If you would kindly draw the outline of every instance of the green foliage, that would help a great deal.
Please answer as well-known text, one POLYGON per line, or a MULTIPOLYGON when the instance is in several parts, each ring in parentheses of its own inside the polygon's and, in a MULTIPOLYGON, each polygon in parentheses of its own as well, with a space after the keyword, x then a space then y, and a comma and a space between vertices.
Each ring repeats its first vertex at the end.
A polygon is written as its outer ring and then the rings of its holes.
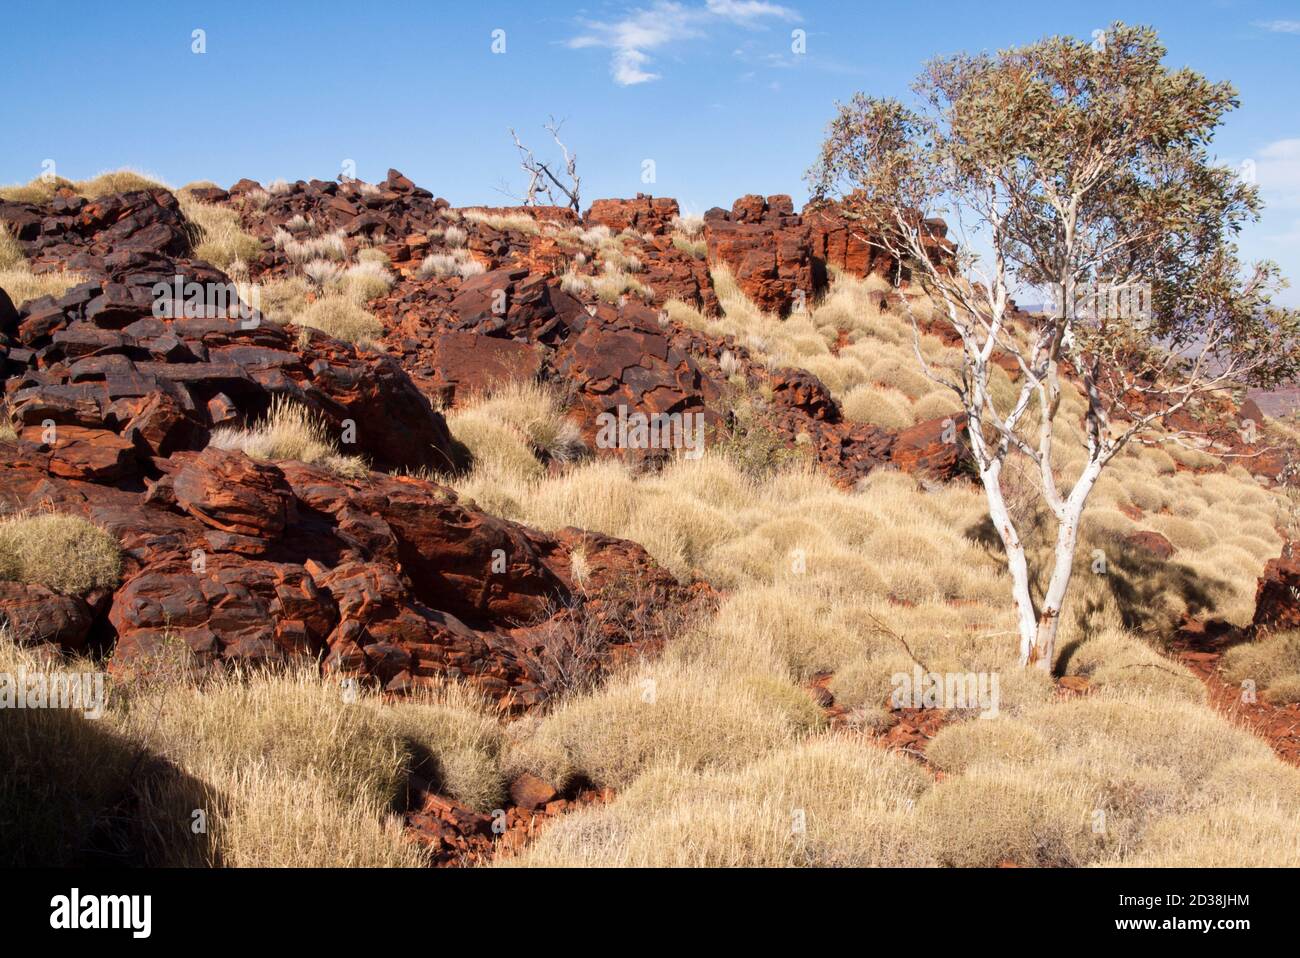
POLYGON ((1233 241, 1243 224, 1259 218, 1259 190, 1219 164, 1208 150, 1217 129, 1239 100, 1231 84, 1211 81, 1190 69, 1164 66, 1165 50, 1153 28, 1115 23, 1093 42, 1058 35, 994 54, 959 54, 931 61, 914 85, 916 106, 858 94, 838 111, 810 177, 818 200, 841 196, 855 213, 888 225, 903 238, 925 239, 924 219, 945 209, 963 211, 988 228, 1009 279, 1047 293, 1064 318, 1052 336, 1054 350, 1072 349, 1079 367, 1094 367, 1113 407, 1135 379, 1172 381, 1213 371, 1216 381, 1269 385, 1300 371, 1300 315, 1273 305, 1283 283, 1275 263, 1242 264, 1233 241), (1145 302, 1130 310, 1088 310, 1085 291, 1110 288, 1145 302), (1120 367, 1134 374, 1108 383, 1103 369, 1120 367))
POLYGON ((746 392, 739 392, 730 403, 731 409, 726 422, 709 440, 708 445, 718 451, 743 473, 754 478, 765 478, 793 464, 811 459, 811 449, 792 448, 771 421, 769 412, 761 398, 746 392))

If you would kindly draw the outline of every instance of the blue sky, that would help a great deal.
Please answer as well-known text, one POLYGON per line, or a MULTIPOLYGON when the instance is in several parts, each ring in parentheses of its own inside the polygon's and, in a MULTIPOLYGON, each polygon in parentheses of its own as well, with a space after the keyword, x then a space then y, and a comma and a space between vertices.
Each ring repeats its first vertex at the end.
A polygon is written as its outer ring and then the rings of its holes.
POLYGON ((362 179, 381 179, 391 165, 457 205, 510 202, 497 187, 523 185, 507 127, 543 150, 547 115, 563 119, 565 140, 578 153, 586 200, 644 192, 677 197, 687 211, 700 212, 748 192, 786 192, 805 200, 804 174, 835 103, 857 91, 900 96, 927 57, 959 50, 997 49, 1054 33, 1088 36, 1114 19, 1156 25, 1170 51, 1168 62, 1236 83, 1243 102, 1218 139, 1218 154, 1229 163, 1252 160, 1270 209, 1243 242, 1247 255, 1274 257, 1300 285, 1300 2, 1293 0, 1179 0, 1064 3, 930 0, 926 3, 730 0, 571 4, 562 2, 204 3, 48 3, 7 2, 0 37, 0 76, 8 93, 0 120, 7 135, 0 156, 0 182, 28 181, 51 159, 60 175, 75 179, 121 165, 147 170, 176 185, 193 180, 334 178, 349 159, 362 179), (806 54, 792 52, 793 30, 805 31, 806 54), (205 32, 206 53, 192 53, 194 30, 205 32), (655 183, 642 182, 646 159, 654 162, 655 183), (504 53, 492 52, 495 30, 504 31, 504 53))

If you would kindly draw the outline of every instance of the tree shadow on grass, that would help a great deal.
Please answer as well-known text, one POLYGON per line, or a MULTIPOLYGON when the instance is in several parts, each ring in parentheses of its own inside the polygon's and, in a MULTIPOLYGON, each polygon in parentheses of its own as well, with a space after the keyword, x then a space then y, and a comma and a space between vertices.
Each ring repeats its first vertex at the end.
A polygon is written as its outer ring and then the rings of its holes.
MULTIPOLYGON (((1079 546, 1075 561, 1075 573, 1066 602, 1067 614, 1072 614, 1080 636, 1060 649, 1057 670, 1066 670, 1071 655, 1093 633, 1100 629, 1109 609, 1117 610, 1124 628, 1156 636, 1162 641, 1172 637, 1183 615, 1199 619, 1213 614, 1222 600, 1231 592, 1231 583, 1183 565, 1172 558, 1162 559, 1119 538, 1100 536, 1079 546), (1087 588, 1081 578, 1095 579, 1102 587, 1087 588), (1095 551, 1099 550, 1105 565, 1098 566, 1095 551)), ((1032 595, 1038 610, 1050 572, 1048 551, 1027 546, 1032 595)), ((1005 551, 990 518, 985 517, 966 530, 965 535, 1003 560, 1005 551)), ((1024 538, 1031 542, 1043 532, 1042 524, 1034 524, 1024 538)))
POLYGON ((214 818, 216 798, 206 784, 188 775, 164 757, 138 746, 107 725, 70 709, 47 708, 41 709, 0 709, 0 866, 121 867, 203 865, 219 863, 209 830, 195 831, 194 809, 214 818))

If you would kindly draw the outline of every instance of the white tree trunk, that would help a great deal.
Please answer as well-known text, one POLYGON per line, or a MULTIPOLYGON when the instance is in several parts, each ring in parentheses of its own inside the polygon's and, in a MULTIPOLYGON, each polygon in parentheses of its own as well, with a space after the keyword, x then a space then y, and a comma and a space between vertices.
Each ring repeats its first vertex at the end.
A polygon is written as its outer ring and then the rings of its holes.
POLYGON ((980 476, 986 495, 991 520, 1003 544, 1008 571, 1012 579, 1012 592, 1016 608, 1020 641, 1020 662, 1025 663, 1035 642, 1037 623, 1030 585, 1028 566, 1024 546, 1008 510, 1000 485, 1001 461, 994 461, 988 468, 980 471, 980 476))
POLYGON ((1062 608, 1071 582, 1082 513, 1092 489, 1102 469, 1102 462, 1090 461, 1065 502, 1058 522, 1052 572, 1041 611, 1035 609, 1025 548, 1009 512, 1000 485, 1001 461, 996 461, 980 472, 992 522, 1003 544, 1017 615, 1019 638, 1019 662, 1022 667, 1035 667, 1050 672, 1054 665, 1057 637, 1062 608))
POLYGON ((1082 511, 1102 469, 1102 462, 1092 459, 1079 478, 1065 503, 1057 529, 1052 571, 1032 642, 1027 649, 1022 645, 1021 664, 1050 672, 1054 665, 1057 639, 1062 609, 1072 577, 1082 511))

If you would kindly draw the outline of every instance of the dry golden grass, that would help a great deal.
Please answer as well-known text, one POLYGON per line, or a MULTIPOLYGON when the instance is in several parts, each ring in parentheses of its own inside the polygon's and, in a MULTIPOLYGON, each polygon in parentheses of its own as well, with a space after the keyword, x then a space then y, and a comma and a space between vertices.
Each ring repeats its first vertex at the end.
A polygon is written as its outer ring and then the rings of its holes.
POLYGON ((495 383, 485 395, 474 396, 447 413, 448 426, 453 436, 469 448, 476 464, 477 481, 466 486, 466 491, 491 503, 508 490, 492 488, 496 477, 510 477, 520 483, 540 476, 544 470, 543 460, 567 463, 579 458, 587 451, 578 425, 564 414, 560 400, 554 389, 534 381, 495 383))
POLYGON ((1092 688, 1164 695, 1203 703, 1207 697, 1204 685, 1191 671, 1168 657, 1159 654, 1139 638, 1116 629, 1108 629, 1092 636, 1072 650, 1068 659, 1067 674, 1086 676, 1092 688))
POLYGON ((463 247, 452 248, 449 253, 438 253, 427 256, 421 263, 416 274, 418 278, 445 277, 456 276, 467 278, 485 273, 487 268, 481 263, 474 259, 469 250, 463 247))
POLYGON ((50 201, 58 189, 65 188, 75 190, 77 184, 60 177, 48 177, 38 176, 26 184, 12 184, 0 188, 0 198, 12 202, 42 204, 50 201))
POLYGON ((1221 464, 1221 459, 1202 449, 1184 446, 1175 443, 1171 443, 1166 446, 1165 451, 1176 463, 1198 471, 1218 468, 1221 464))
POLYGON ((529 771, 563 787, 580 778, 600 786, 627 787, 646 769, 661 762, 674 762, 687 769, 736 768, 777 747, 792 744, 825 721, 808 694, 777 678, 754 671, 721 675, 702 665, 670 659, 632 671, 589 695, 563 703, 536 723, 507 753, 506 766, 511 773, 529 771))
POLYGON ((1159 698, 1088 700, 1077 707, 1046 705, 1022 719, 975 719, 945 729, 927 752, 949 775, 936 786, 917 767, 847 735, 824 736, 777 748, 737 770, 713 764, 703 769, 670 757, 648 765, 611 806, 577 813, 554 825, 510 865, 535 866, 995 865, 1002 863, 1067 866, 1100 863, 1259 865, 1291 865, 1297 860, 1293 830, 1300 808, 1295 789, 1297 775, 1254 739, 1200 707, 1159 698), (1185 821, 1215 821, 1220 833, 1198 853, 1195 843, 1179 840, 1178 830, 1185 821))
MULTIPOLYGON (((363 688, 346 689, 309 667, 210 676, 197 686, 179 676, 144 682, 123 674, 108 679, 107 710, 98 721, 64 709, 24 710, 7 713, 5 735, 0 737, 0 763, 23 772, 0 779, 0 853, 8 863, 77 864, 91 847, 124 849, 128 863, 165 866, 306 867, 409 867, 427 864, 426 854, 405 835, 397 817, 413 772, 437 784, 444 793, 485 812, 503 800, 504 784, 499 759, 505 739, 493 710, 464 687, 448 686, 403 703, 390 704, 363 688), (207 831, 193 831, 196 810, 207 831)), ((0 671, 92 670, 88 661, 48 662, 17 646, 0 626, 0 671)))
POLYGON ((106 171, 86 180, 72 181, 56 176, 38 176, 25 185, 13 185, 0 187, 0 198, 11 201, 42 204, 50 201, 59 189, 66 189, 84 197, 93 199, 111 193, 153 189, 172 189, 155 176, 128 168, 122 168, 114 171, 106 171))
POLYGON ((118 583, 121 571, 121 554, 117 539, 82 517, 62 513, 44 512, 13 516, 0 520, 0 578, 42 585, 61 593, 80 594, 99 588, 111 588, 118 583))
MULTIPOLYGON (((307 297, 312 288, 303 278, 296 276, 288 276, 259 282, 256 286, 258 307, 262 315, 266 320, 282 325, 293 322, 297 316, 305 310, 308 304, 307 297)), ((241 286, 240 290, 241 300, 245 302, 252 302, 252 294, 253 287, 249 286, 247 291, 241 286)))
POLYGON ((200 229, 200 237, 194 249, 194 256, 207 261, 220 269, 228 271, 237 264, 246 264, 257 259, 261 253, 261 243, 255 236, 243 230, 238 212, 231 208, 200 202, 182 191, 178 196, 183 214, 200 229))
POLYGON ((1235 804, 1219 805, 1204 811, 1171 815, 1153 824, 1135 854, 1121 860, 1101 862, 1105 865, 1122 865, 1134 867, 1195 868, 1261 867, 1300 868, 1300 811, 1282 812, 1275 807, 1246 799, 1235 804))
POLYGON ((298 325, 318 329, 336 339, 359 345, 366 345, 383 335, 383 326, 375 316, 357 303, 348 295, 340 293, 325 293, 296 315, 292 321, 298 325))
POLYGON ((1008 862, 1023 866, 1077 866, 1095 858, 1100 844, 1087 825, 1091 807, 1085 789, 1066 779, 1011 773, 1002 767, 995 770, 975 768, 940 783, 924 795, 917 804, 916 825, 941 865, 960 867, 989 867, 1008 862))
POLYGON ((449 685, 432 694, 395 703, 371 703, 390 732, 402 738, 412 751, 415 769, 443 792, 477 811, 489 812, 505 800, 507 780, 502 769, 502 759, 507 743, 504 730, 492 708, 463 686, 449 685))
POLYGON ((1283 706, 1300 703, 1300 672, 1294 672, 1277 679, 1270 683, 1264 694, 1265 699, 1271 704, 1278 706, 1283 706))
POLYGON ((672 224, 674 231, 691 238, 697 238, 702 236, 704 228, 704 218, 700 215, 687 214, 674 217, 672 224))
POLYGON ((842 410, 845 417, 853 421, 881 426, 888 429, 901 430, 914 424, 915 416, 910 398, 896 390, 880 386, 873 383, 862 383, 849 390, 842 399, 842 410))
MULTIPOLYGON (((1094 493, 1061 639, 1063 670, 1090 678, 1094 696, 1079 703, 1057 701, 1050 678, 1018 670, 1007 580, 988 531, 981 491, 959 483, 928 493, 911 477, 879 471, 851 493, 835 489, 821 476, 796 467, 752 477, 716 451, 641 478, 613 463, 595 461, 549 476, 502 467, 478 469, 461 484, 515 519, 546 528, 575 524, 635 539, 682 578, 698 572, 729 592, 715 617, 670 644, 659 668, 686 670, 718 705, 733 696, 734 676, 763 675, 768 683, 797 686, 819 671, 832 671, 831 691, 870 727, 882 721, 894 674, 922 661, 932 670, 998 673, 1001 717, 965 721, 934 740, 931 753, 950 778, 922 799, 908 828, 908 847, 915 862, 1073 864, 1174 858, 1153 827, 1193 801, 1213 810, 1242 801, 1242 793, 1202 795, 1201 786, 1243 755, 1258 766, 1257 780, 1276 783, 1290 774, 1262 742, 1224 722, 1206 706, 1204 688, 1185 668, 1159 653, 1159 642, 1184 611, 1249 621, 1256 577, 1282 544, 1275 529, 1285 504, 1241 471, 1169 474, 1168 453, 1137 446, 1121 455, 1094 493), (1167 564, 1146 559, 1118 541, 1167 507, 1172 513, 1155 521, 1182 544, 1167 564), (1119 506, 1145 508, 1148 517, 1130 520, 1119 506), (1097 549, 1106 558, 1105 575, 1093 574, 1097 549)), ((690 727, 656 726, 651 747, 627 739, 639 733, 636 687, 623 683, 565 702, 511 748, 541 772, 633 783, 612 806, 563 823, 519 862, 565 864, 790 861, 763 819, 711 812, 720 792, 727 757, 700 750, 690 727), (650 807, 635 801, 640 784, 673 775, 684 760, 717 790, 650 807), (751 849, 750 832, 764 835, 771 857, 751 849), (672 746, 674 737, 686 745, 686 760, 672 746)), ((779 323, 753 309, 722 273, 718 287, 727 315, 712 322, 676 303, 668 306, 675 317, 711 332, 731 334, 772 361, 794 361, 848 392, 882 378, 916 387, 898 363, 880 364, 884 345, 901 361, 914 348, 904 319, 858 303, 872 285, 840 279, 825 302, 779 323), (841 330, 851 330, 851 345, 832 356, 829 347, 841 330)), ((940 416, 955 409, 943 391, 929 391, 912 404, 940 416)), ((771 760, 823 740, 820 731, 804 730, 799 740, 767 753, 771 760)), ((940 367, 955 357, 927 337, 921 351, 940 367)), ((1240 828, 1242 864, 1254 863, 1258 839, 1240 828)), ((1049 542, 1031 533, 1031 558, 1041 574, 1049 542)), ((1059 466, 1065 476, 1080 465, 1077 451, 1066 448, 1059 466)), ((1068 417, 1083 408, 1076 389, 1062 399, 1068 417)), ((878 863, 895 861, 882 849, 878 863)))
POLYGON ((15 268, 25 262, 25 256, 21 247, 9 228, 7 223, 0 222, 0 271, 7 271, 15 268))
POLYGON ((250 428, 244 429, 225 428, 215 431, 209 443, 217 448, 240 450, 252 458, 270 461, 293 460, 322 465, 341 476, 360 479, 369 473, 368 465, 361 457, 342 455, 323 420, 312 414, 304 407, 281 397, 275 397, 265 418, 250 428))
MULTIPOLYGON (((392 266, 391 259, 388 254, 381 249, 376 247, 363 247, 357 250, 356 259, 358 263, 374 263, 387 269, 392 266)), ((303 222, 308 223, 305 219, 303 222)))
POLYGON ((0 268, 0 288, 6 291, 15 306, 20 306, 26 302, 46 296, 60 297, 75 285, 85 281, 84 275, 69 271, 56 271, 40 273, 33 273, 24 260, 9 268, 0 268))
POLYGON ((976 765, 1020 762, 1029 764, 1047 757, 1050 751, 1047 741, 1028 723, 1019 719, 1003 716, 990 719, 977 719, 947 726, 939 731, 926 747, 926 757, 937 768, 951 775, 959 774, 976 765))
POLYGON ((291 776, 279 769, 254 761, 231 770, 199 766, 205 787, 197 791, 187 784, 179 789, 163 782, 151 796, 151 817, 176 816, 196 801, 209 803, 206 841, 184 846, 181 839, 173 836, 156 855, 160 864, 208 867, 265 868, 414 868, 428 865, 426 854, 409 840, 399 818, 383 805, 368 798, 338 799, 312 772, 291 776))
POLYGON ((79 193, 91 199, 110 194, 153 189, 172 189, 159 178, 150 174, 128 168, 122 168, 114 171, 105 171, 89 179, 78 182, 76 188, 79 193))
POLYGON ((502 728, 486 704, 464 687, 450 686, 407 701, 391 704, 361 689, 348 690, 336 682, 321 679, 313 666, 281 673, 231 674, 209 681, 201 687, 166 687, 147 690, 136 706, 154 705, 161 736, 172 742, 171 755, 216 761, 231 767, 259 762, 291 774, 313 773, 340 798, 364 796, 385 807, 405 798, 406 772, 417 768, 442 785, 448 794, 478 809, 489 809, 503 797, 503 783, 497 762, 503 741, 502 728))
POLYGON ((387 294, 396 282, 396 277, 381 263, 371 259, 361 261, 343 271, 340 280, 346 293, 359 303, 363 304, 387 294))
MULTIPOLYGON (((822 300, 784 319, 763 314, 744 296, 727 267, 714 266, 713 279, 724 315, 712 319, 677 301, 666 304, 673 319, 716 336, 732 336, 758 358, 775 367, 798 367, 815 373, 844 405, 846 414, 854 420, 899 428, 956 411, 958 407, 951 390, 922 373, 916 357, 917 347, 911 325, 900 307, 881 312, 875 298, 892 287, 877 275, 864 279, 839 274, 822 300), (847 345, 833 349, 847 338, 847 345)), ((923 335, 919 349, 937 373, 960 368, 960 350, 945 346, 933 336, 923 335)), ((1014 398, 1014 387, 1003 371, 995 367, 992 386, 1000 401, 1009 402, 1014 398)), ((921 314, 931 308, 919 299, 914 307, 921 314)))
POLYGON ((491 213, 485 210, 472 208, 460 210, 463 220, 479 223, 497 230, 512 230, 532 234, 540 233, 540 225, 535 218, 525 213, 509 214, 491 213))
POLYGON ((740 769, 699 771, 671 762, 645 772, 612 806, 577 812, 551 825, 521 856, 503 862, 508 865, 554 867, 732 867, 922 865, 933 863, 918 836, 912 805, 929 785, 929 777, 914 764, 847 736, 833 735, 813 742, 778 747, 740 769))
POLYGON ((953 393, 943 390, 927 394, 913 404, 913 414, 916 421, 920 422, 954 416, 963 412, 960 400, 953 393))
MULTIPOLYGON (((1219 809, 1257 795, 1287 795, 1287 782, 1300 777, 1275 757, 1264 743, 1200 705, 1146 691, 1123 691, 1028 710, 1017 719, 973 720, 941 730, 926 754, 952 776, 926 799, 937 799, 949 783, 962 782, 978 796, 963 795, 939 816, 940 831, 954 847, 938 857, 953 864, 995 864, 1003 859, 1025 864, 1083 864, 1095 861, 1120 862, 1134 855, 1150 864, 1163 864, 1166 822, 1190 808, 1219 809), (1005 789, 1039 796, 1036 805, 1047 818, 1037 821, 1018 803, 1001 794, 1005 789), (995 803, 1007 806, 1003 817, 992 813, 995 803)), ((1253 849, 1242 846, 1237 864, 1282 864, 1288 859, 1281 850, 1261 861, 1252 859, 1253 849)))
POLYGON ((33 273, 18 241, 9 230, 9 226, 0 221, 0 290, 4 290, 16 306, 44 296, 60 296, 86 278, 77 273, 63 272, 33 273))
POLYGON ((674 247, 680 251, 702 260, 707 257, 707 243, 701 238, 691 236, 680 231, 674 231, 671 238, 674 247))
POLYGON ((561 278, 562 289, 574 294, 592 292, 603 301, 616 304, 626 295, 633 295, 649 301, 653 296, 653 290, 635 277, 632 273, 607 263, 606 270, 594 276, 590 276, 575 272, 567 272, 561 278))
POLYGON ((347 246, 342 230, 318 236, 305 236, 299 239, 282 230, 278 230, 274 235, 273 239, 278 248, 282 249, 289 262, 301 265, 315 260, 342 261, 347 258, 347 246))
POLYGON ((1281 632, 1235 646, 1224 655, 1221 667, 1226 680, 1238 684, 1253 683, 1252 687, 1263 694, 1264 699, 1278 706, 1300 701, 1300 632, 1281 632))
POLYGON ((424 856, 403 835, 393 813, 404 801, 409 774, 417 770, 440 782, 448 793, 480 808, 493 803, 502 789, 496 758, 501 733, 483 705, 461 689, 449 689, 416 703, 389 705, 362 689, 349 694, 336 682, 321 679, 313 666, 281 673, 264 672, 218 676, 198 688, 165 683, 132 691, 125 706, 111 715, 116 722, 133 713, 149 716, 147 746, 168 759, 179 775, 161 778, 148 789, 147 819, 188 824, 191 808, 205 809, 210 831, 205 842, 185 842, 181 834, 162 833, 156 855, 165 861, 242 867, 409 866, 424 864, 424 856))
MULTIPOLYGON (((1061 701, 1047 675, 1019 670, 1009 585, 978 487, 958 482, 934 489, 898 472, 878 470, 852 490, 840 489, 801 461, 752 470, 722 446, 641 475, 612 460, 565 457, 571 430, 555 397, 533 384, 506 384, 448 413, 451 431, 475 452, 473 469, 453 484, 482 508, 548 531, 573 525, 635 540, 682 580, 702 575, 723 591, 717 609, 673 636, 657 660, 631 663, 601 687, 562 696, 546 711, 498 728, 495 718, 459 702, 438 715, 363 701, 361 712, 333 712, 335 689, 316 680, 282 684, 258 706, 222 689, 208 719, 176 717, 162 742, 215 798, 221 824, 204 860, 262 863, 400 861, 417 853, 397 842, 390 814, 394 788, 417 755, 433 753, 446 791, 486 809, 514 774, 527 769, 561 786, 586 781, 617 788, 615 801, 556 821, 512 865, 879 865, 1296 864, 1297 776, 1260 740, 1210 710, 1199 682, 1159 649, 1185 612, 1248 622, 1262 564, 1280 551, 1287 503, 1241 470, 1169 472, 1170 454, 1137 446, 1121 455, 1098 486, 1085 521, 1074 588, 1061 625, 1059 670, 1090 678, 1090 696, 1061 701), (831 733, 805 686, 816 673, 832 672, 831 690, 864 730, 885 726, 892 676, 919 663, 934 671, 996 674, 1001 681, 998 718, 962 718, 935 737, 927 752, 946 777, 937 786, 922 768, 857 734, 831 733), (1122 536, 1144 529, 1165 531, 1179 548, 1167 563, 1146 558, 1121 543, 1122 536), (297 817, 270 802, 277 781, 307 782, 297 817), (213 727, 236 700, 250 716, 213 727), (349 839, 331 852, 321 837, 341 828, 349 839), (332 745, 326 733, 342 716, 351 724, 332 745), (197 743, 216 740, 207 759, 197 743), (1093 572, 1099 550, 1106 574, 1093 572)), ((888 383, 914 421, 952 411, 939 386, 923 392, 902 363, 915 360, 911 328, 896 311, 879 311, 869 295, 882 284, 841 277, 821 303, 784 321, 760 314, 719 270, 725 317, 710 321, 676 303, 668 311, 700 329, 732 335, 767 361, 813 369, 843 400, 888 383)), ((1288 696, 1297 670, 1263 644, 1224 663, 1265 675, 1288 696)), ((1030 507, 1018 505, 1039 587, 1049 547, 1030 507)), ((953 352, 927 336, 920 351, 939 368, 951 368, 953 352)), ((1081 464, 1077 450, 1064 444, 1055 467, 1066 477, 1081 464)), ((207 692, 184 692, 174 708, 197 714, 207 692)), ((599 251, 620 241, 607 231, 582 241, 599 251)), ((1067 389, 1062 416, 1076 419, 1082 399, 1067 389)))
POLYGON ((328 289, 335 292, 340 291, 340 281, 344 268, 339 264, 326 259, 317 259, 301 264, 301 272, 313 289, 319 292, 328 289))
MULTIPOLYGON (((58 866, 72 863, 77 855, 90 846, 93 834, 107 821, 139 753, 113 730, 72 710, 48 709, 6 709, 3 714, 4 734, 0 735, 0 766, 7 770, 0 778, 0 859, 10 866, 58 866)), ((93 670, 89 663, 81 661, 51 663, 17 644, 6 623, 0 622, 0 673, 11 675, 53 671, 77 673, 93 670)))

